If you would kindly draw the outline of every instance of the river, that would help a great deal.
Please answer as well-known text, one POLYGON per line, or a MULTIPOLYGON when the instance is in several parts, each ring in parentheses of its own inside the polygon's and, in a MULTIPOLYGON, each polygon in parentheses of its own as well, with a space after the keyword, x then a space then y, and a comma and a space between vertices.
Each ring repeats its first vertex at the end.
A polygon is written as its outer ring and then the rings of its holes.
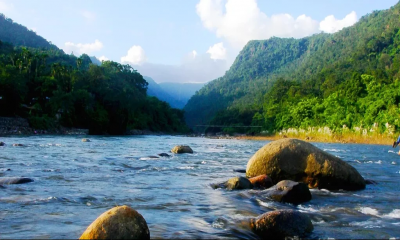
POLYGON ((210 184, 224 181, 232 177, 245 175, 232 170, 237 169, 245 169, 248 159, 268 141, 237 140, 196 138, 169 136, 127 136, 121 137, 89 136, 91 142, 81 142, 82 136, 13 136, 0 138, 7 145, 0 148, 0 177, 31 177, 35 182, 17 185, 8 185, 0 189, 0 238, 78 238, 92 221, 108 209, 120 205, 127 205, 137 210, 146 220, 150 230, 151 238, 219 238, 251 239, 256 237, 248 227, 249 219, 276 209, 296 209, 309 215, 314 225, 314 230, 310 238, 400 238, 400 156, 394 153, 391 146, 350 144, 313 143, 317 147, 339 157, 356 168, 364 178, 376 181, 377 185, 367 185, 365 190, 352 192, 342 191, 311 190, 313 199, 309 202, 296 206, 274 202, 261 197, 255 190, 228 191, 224 189, 213 189, 210 184), (194 150, 194 154, 173 155, 169 158, 152 159, 147 156, 164 152, 168 154, 173 145, 188 144, 194 150), (12 143, 22 143, 24 147, 13 147, 12 143))

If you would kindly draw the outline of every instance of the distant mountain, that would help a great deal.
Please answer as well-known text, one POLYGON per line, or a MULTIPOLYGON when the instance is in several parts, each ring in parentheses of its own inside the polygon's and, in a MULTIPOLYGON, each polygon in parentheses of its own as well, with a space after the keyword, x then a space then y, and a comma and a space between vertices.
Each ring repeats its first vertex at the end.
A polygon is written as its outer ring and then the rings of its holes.
POLYGON ((95 56, 91 56, 90 58, 93 64, 100 66, 101 65, 101 61, 97 58, 95 56))
POLYGON ((180 83, 166 82, 165 82, 157 84, 161 87, 162 91, 163 90, 178 101, 183 102, 183 106, 182 107, 186 105, 186 104, 193 95, 205 85, 205 83, 180 83))
POLYGON ((0 41, 11 43, 15 46, 24 46, 26 47, 46 49, 51 50, 49 49, 60 50, 56 46, 42 37, 38 35, 34 31, 30 30, 24 26, 19 24, 8 18, 3 14, 0 13, 0 41))
POLYGON ((147 93, 150 96, 158 97, 157 98, 170 104, 171 107, 181 109, 185 106, 186 102, 180 101, 173 97, 161 88, 160 85, 155 82, 152 78, 145 76, 144 75, 144 79, 149 83, 147 93))

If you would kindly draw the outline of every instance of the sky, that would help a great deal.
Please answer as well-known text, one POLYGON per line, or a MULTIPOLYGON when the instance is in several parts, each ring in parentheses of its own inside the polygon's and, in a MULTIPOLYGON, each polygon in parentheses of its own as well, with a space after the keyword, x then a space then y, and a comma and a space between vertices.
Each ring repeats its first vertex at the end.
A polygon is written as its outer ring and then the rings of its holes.
POLYGON ((396 4, 399 0, 301 0, 282 0, 278 1, 266 0, 110 0, 73 0, 65 1, 43 0, 0 0, 0 13, 31 29, 69 54, 79 55, 85 53, 103 60, 111 60, 125 64, 130 64, 143 75, 151 77, 157 82, 207 82, 222 76, 229 69, 239 52, 249 40, 260 39, 267 39, 273 36, 301 38, 320 32, 334 33, 345 27, 353 25, 363 16, 375 10, 387 9, 396 4))

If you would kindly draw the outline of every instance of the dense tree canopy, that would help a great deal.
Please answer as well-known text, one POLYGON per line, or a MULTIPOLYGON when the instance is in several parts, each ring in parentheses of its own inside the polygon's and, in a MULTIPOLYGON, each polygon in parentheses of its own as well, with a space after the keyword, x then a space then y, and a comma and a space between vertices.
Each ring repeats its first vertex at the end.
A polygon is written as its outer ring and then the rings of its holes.
POLYGON ((232 126, 245 123, 264 126, 259 130, 275 131, 292 127, 305 128, 312 126, 328 126, 337 131, 346 127, 361 127, 368 128, 375 123, 379 125, 380 131, 384 131, 388 124, 399 130, 400 126, 398 120, 399 116, 400 42, 400 3, 387 10, 374 12, 361 18, 358 23, 332 35, 323 33, 300 39, 287 39, 275 38, 259 41, 250 41, 241 52, 228 72, 222 77, 209 83, 193 96, 185 108, 187 121, 190 126, 207 123, 217 123, 221 125, 232 126))
POLYGON ((141 129, 170 132, 181 132, 189 130, 184 123, 183 112, 172 108, 166 103, 146 95, 148 84, 139 73, 130 66, 104 60, 100 66, 91 63, 90 57, 85 54, 78 58, 71 55, 65 55, 62 51, 55 49, 48 50, 22 47, 14 47, 10 44, 0 41, 0 116, 20 116, 28 118, 32 126, 36 128, 47 129, 58 123, 64 126, 71 127, 88 128, 90 134, 123 134, 130 129, 141 129))

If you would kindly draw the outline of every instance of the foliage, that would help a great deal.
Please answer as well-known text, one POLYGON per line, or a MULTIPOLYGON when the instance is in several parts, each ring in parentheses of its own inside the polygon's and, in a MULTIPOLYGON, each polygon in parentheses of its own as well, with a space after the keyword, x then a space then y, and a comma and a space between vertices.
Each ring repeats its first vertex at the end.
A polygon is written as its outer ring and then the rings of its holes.
POLYGON ((190 99, 185 108, 187 121, 190 126, 217 122, 229 126, 244 123, 264 126, 259 130, 271 132, 291 128, 305 128, 315 126, 326 126, 335 131, 340 131, 344 127, 349 128, 360 127, 369 128, 373 125, 378 125, 380 133, 388 130, 387 126, 400 127, 398 120, 399 116, 400 42, 400 3, 387 10, 374 12, 361 18, 358 23, 333 34, 322 33, 301 39, 290 39, 272 38, 268 40, 250 41, 239 54, 234 63, 224 76, 209 83, 190 99), (254 115, 248 115, 249 110, 254 115))
POLYGON ((189 131, 184 122, 183 111, 171 108, 168 104, 157 99, 147 97, 147 83, 140 74, 129 65, 124 65, 110 61, 104 61, 99 65, 92 64, 90 57, 85 54, 79 57, 68 55, 24 27, 0 15, 0 39, 9 41, 17 45, 26 45, 30 47, 14 47, 12 44, 0 41, 0 116, 20 116, 28 118, 32 127, 39 129, 48 129, 56 126, 55 122, 67 127, 89 128, 89 134, 125 134, 127 130, 135 128, 169 132, 182 132, 189 131))

